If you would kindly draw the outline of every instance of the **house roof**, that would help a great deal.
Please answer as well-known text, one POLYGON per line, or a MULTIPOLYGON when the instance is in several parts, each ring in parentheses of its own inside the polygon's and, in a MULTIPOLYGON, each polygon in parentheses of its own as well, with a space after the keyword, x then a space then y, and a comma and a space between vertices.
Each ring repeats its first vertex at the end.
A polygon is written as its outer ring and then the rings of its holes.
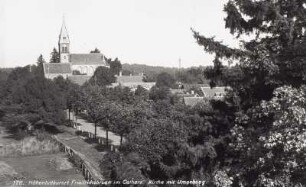
POLYGON ((189 90, 193 88, 210 87, 209 86, 208 84, 189 84, 185 83, 187 84, 183 84, 183 86, 185 90, 189 90))
POLYGON ((170 92, 173 94, 182 94, 186 93, 186 90, 184 89, 170 89, 170 92))
POLYGON ((106 63, 102 54, 98 53, 91 53, 89 54, 70 54, 70 61, 72 64, 73 65, 106 65, 106 63))
POLYGON ((72 72, 71 68, 71 64, 69 63, 44 63, 43 65, 44 69, 44 73, 47 74, 70 74, 72 72))
POLYGON ((85 75, 71 75, 73 76, 69 76, 68 78, 70 81, 79 85, 82 85, 91 78, 91 76, 85 75))
POLYGON ((203 97, 185 97, 183 98, 184 100, 185 105, 190 106, 194 106, 198 103, 202 102, 206 102, 205 101, 203 97))
POLYGON ((116 82, 119 83, 138 83, 143 82, 143 77, 142 75, 138 75, 136 76, 117 76, 117 78, 116 82))
POLYGON ((211 97, 220 96, 224 96, 225 93, 228 88, 226 87, 213 87, 215 88, 207 87, 201 87, 201 91, 202 91, 205 97, 211 97))

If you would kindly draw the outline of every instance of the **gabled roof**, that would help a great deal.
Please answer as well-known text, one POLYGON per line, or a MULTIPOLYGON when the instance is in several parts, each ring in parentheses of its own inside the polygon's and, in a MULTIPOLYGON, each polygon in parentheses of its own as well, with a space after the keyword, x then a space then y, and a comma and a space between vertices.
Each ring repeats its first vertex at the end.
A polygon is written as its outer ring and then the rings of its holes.
POLYGON ((210 87, 209 86, 208 84, 190 84, 184 83, 183 86, 185 90, 189 90, 193 88, 210 87))
POLYGON ((119 83, 138 83, 143 82, 143 77, 142 75, 138 75, 136 76, 117 76, 117 78, 116 82, 119 83))
POLYGON ((89 54, 70 54, 70 61, 72 65, 102 65, 106 66, 107 65, 102 54, 98 53, 91 53, 89 54))
POLYGON ((201 102, 205 102, 204 98, 202 97, 184 97, 184 101, 185 105, 190 106, 194 106, 199 103, 201 102))
POLYGON ((43 65, 44 69, 44 73, 47 74, 68 74, 72 73, 71 66, 71 64, 69 63, 44 63, 43 65))
POLYGON ((226 91, 229 88, 225 87, 213 87, 215 88, 207 87, 201 87, 201 91, 202 91, 205 97, 217 97, 224 96, 226 91))

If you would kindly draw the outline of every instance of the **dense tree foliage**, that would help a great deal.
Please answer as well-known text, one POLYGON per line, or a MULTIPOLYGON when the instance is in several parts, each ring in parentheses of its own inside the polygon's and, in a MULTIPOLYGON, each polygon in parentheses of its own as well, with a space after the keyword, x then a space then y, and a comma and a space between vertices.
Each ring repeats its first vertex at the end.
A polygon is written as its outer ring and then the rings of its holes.
MULTIPOLYGON (((305 162, 299 160, 302 147, 290 149, 296 146, 304 143, 299 137, 292 142, 290 136, 295 133, 292 129, 303 129, 306 121, 298 122, 303 118, 305 109, 302 105, 305 89, 299 90, 301 86, 305 84, 306 69, 305 36, 305 1, 299 0, 290 1, 282 0, 270 1, 266 0, 252 1, 231 0, 226 4, 224 9, 227 15, 225 19, 225 27, 239 39, 243 40, 243 36, 248 35, 250 39, 241 43, 241 48, 237 49, 229 47, 214 39, 202 36, 198 32, 192 31, 199 45, 203 46, 205 51, 215 54, 214 67, 206 70, 206 77, 211 78, 211 86, 214 86, 220 82, 224 83, 233 89, 226 100, 228 105, 232 105, 236 111, 233 116, 236 120, 229 124, 232 144, 226 151, 229 156, 224 158, 231 160, 224 168, 228 170, 227 174, 233 177, 232 183, 237 186, 292 186, 305 184, 303 176, 305 172, 305 162), (238 63, 232 68, 228 68, 223 65, 224 61, 238 63), (292 96, 297 93, 297 97, 292 96)), ((304 133, 292 135, 302 137, 304 133)))
POLYGON ((111 72, 110 68, 106 67, 98 67, 95 71, 93 76, 90 78, 89 83, 93 85, 105 86, 115 82, 115 77, 111 72))
POLYGON ((60 63, 60 55, 56 48, 53 48, 53 51, 51 52, 50 63, 60 63))
POLYGON ((111 73, 114 75, 119 75, 119 73, 122 69, 122 65, 118 58, 116 58, 113 60, 110 58, 106 58, 106 62, 109 64, 111 73))
POLYGON ((90 53, 101 53, 99 49, 97 48, 93 49, 95 50, 90 51, 90 53))
POLYGON ((42 66, 44 62, 42 55, 40 55, 36 65, 15 68, 10 72, 5 81, 2 82, 0 107, 3 112, 3 116, 6 126, 10 129, 12 133, 17 133, 18 138, 18 133, 22 133, 26 136, 26 132, 19 132, 21 130, 27 130, 22 127, 25 124, 29 129, 35 128, 42 124, 47 123, 62 125, 66 118, 64 110, 68 107, 69 109, 69 102, 67 101, 68 95, 68 90, 71 90, 74 85, 69 81, 59 77, 53 80, 54 81, 45 78, 42 71, 42 66), (21 124, 22 129, 16 128, 17 124, 21 124))
POLYGON ((110 84, 115 82, 116 78, 116 75, 119 75, 120 70, 121 72, 122 67, 121 63, 118 58, 116 58, 113 60, 110 58, 105 58, 106 62, 109 66, 110 67, 99 67, 95 70, 94 75, 90 78, 89 83, 92 85, 105 86, 110 85, 110 84))
POLYGON ((176 87, 176 81, 174 77, 169 74, 165 72, 161 72, 163 73, 158 74, 156 80, 156 87, 161 88, 161 87, 174 88, 176 87))

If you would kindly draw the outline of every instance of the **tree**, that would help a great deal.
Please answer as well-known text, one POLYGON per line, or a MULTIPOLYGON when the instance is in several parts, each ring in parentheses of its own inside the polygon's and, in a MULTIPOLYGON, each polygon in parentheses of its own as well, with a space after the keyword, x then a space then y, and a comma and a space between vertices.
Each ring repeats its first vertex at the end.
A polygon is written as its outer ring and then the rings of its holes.
MULTIPOLYGON (((278 92, 282 87, 286 86, 298 88, 306 84, 306 59, 304 29, 306 25, 305 18, 306 20, 304 1, 277 0, 273 1, 262 0, 254 1, 231 0, 227 2, 224 8, 227 15, 225 19, 225 27, 229 29, 232 34, 243 41, 240 48, 231 48, 217 41, 213 38, 206 37, 193 30, 194 37, 199 45, 203 46, 205 51, 215 54, 214 67, 205 72, 211 81, 211 86, 214 86, 221 82, 225 83, 232 88, 232 93, 226 97, 226 103, 233 106, 235 120, 229 124, 230 129, 229 136, 236 146, 232 149, 227 149, 228 159, 231 158, 227 174, 234 177, 233 182, 238 186, 248 186, 252 185, 261 186, 290 186, 284 181, 288 180, 291 186, 304 184, 304 182, 294 180, 305 173, 301 170, 293 175, 283 178, 287 173, 283 170, 287 160, 287 154, 281 154, 277 153, 278 157, 270 157, 274 159, 263 163, 266 159, 267 148, 258 142, 259 137, 266 134, 273 136, 275 129, 274 123, 287 124, 284 122, 279 122, 271 115, 266 115, 261 106, 262 102, 267 102, 275 100, 273 96, 274 91, 278 92), (231 62, 236 61, 237 65, 232 69, 228 68, 223 65, 223 61, 231 62), (243 40, 243 35, 249 35, 249 40, 243 40), (258 166, 260 162, 262 166, 258 166)), ((280 125, 276 132, 280 133, 290 131, 291 128, 285 125, 280 125)), ((233 113, 224 112, 224 115, 231 116, 233 113)), ((286 113, 283 107, 279 113, 286 113)), ((290 158, 299 159, 296 155, 290 158)), ((298 163, 305 166, 306 163, 298 163)), ((279 151, 283 151, 281 147, 279 151)))
POLYGON ((138 85, 135 91, 135 96, 145 100, 148 99, 149 94, 148 90, 147 90, 141 86, 139 85, 138 85))
POLYGON ((50 63, 60 63, 60 55, 56 49, 57 48, 53 48, 53 51, 51 52, 50 63))
POLYGON ((156 86, 153 86, 150 91, 149 94, 149 98, 154 101, 161 100, 165 100, 170 98, 170 93, 169 88, 166 87, 162 87, 160 88, 156 86))
POLYGON ((38 76, 43 77, 44 75, 44 73, 43 64, 46 63, 45 59, 44 59, 42 54, 41 53, 37 60, 37 66, 32 66, 30 67, 34 73, 35 74, 38 76))
POLYGON ((122 69, 122 65, 118 58, 115 58, 113 61, 111 58, 107 59, 109 58, 105 58, 107 63, 110 65, 110 70, 113 75, 119 75, 119 73, 122 69))
POLYGON ((77 115, 77 111, 82 110, 80 109, 84 108, 84 95, 81 89, 78 85, 71 83, 70 82, 68 89, 66 93, 66 101, 67 105, 68 113, 69 120, 71 120, 71 116, 70 115, 71 111, 74 111, 77 115))
POLYGON ((98 86, 88 86, 85 95, 85 107, 87 111, 89 117, 91 121, 93 121, 95 125, 95 136, 96 138, 97 130, 97 125, 101 126, 105 129, 106 133, 106 142, 107 148, 109 144, 108 135, 111 125, 111 121, 110 120, 112 115, 116 115, 115 111, 116 107, 116 105, 111 101, 104 96, 105 91, 104 88, 102 88, 98 86))
POLYGON ((176 82, 174 78, 169 73, 163 72, 159 74, 158 73, 156 80, 156 87, 160 88, 162 87, 175 88, 176 86, 176 82))
POLYGON ((97 48, 93 49, 95 50, 90 51, 90 53, 100 53, 100 50, 97 48))
POLYGON ((238 38, 244 35, 251 35, 251 40, 242 42, 243 47, 240 49, 234 49, 214 40, 214 38, 207 38, 194 31, 193 32, 198 44, 202 45, 207 52, 216 54, 215 64, 214 69, 216 78, 222 75, 223 66, 221 59, 231 61, 236 59, 239 63, 239 67, 244 73, 240 80, 243 83, 239 88, 233 87, 242 98, 242 102, 247 102, 246 105, 250 102, 257 102, 264 99, 271 99, 274 88, 287 84, 295 86, 299 86, 305 83, 305 49, 305 38, 301 28, 305 26, 305 18, 303 5, 303 1, 266 1, 262 0, 258 1, 246 1, 234 0, 227 3, 224 10, 227 14, 225 26, 238 38), (245 91, 243 93, 238 91, 242 86, 245 91), (249 17, 249 19, 244 18, 249 17))
POLYGON ((111 72, 109 68, 105 67, 98 67, 95 71, 93 76, 90 78, 89 83, 93 85, 105 86, 115 82, 115 77, 111 72))
POLYGON ((45 59, 44 59, 42 54, 40 54, 37 60, 37 65, 40 65, 46 63, 45 59))
POLYGON ((112 131, 120 135, 120 145, 122 145, 123 140, 123 136, 128 134, 130 131, 133 125, 133 118, 134 120, 133 111, 133 107, 126 106, 118 104, 115 104, 113 110, 114 114, 112 115, 110 115, 110 119, 109 120, 112 125, 110 128, 112 131))
POLYGON ((117 86, 116 87, 108 89, 107 98, 112 101, 117 102, 120 104, 125 105, 130 105, 134 103, 135 102, 135 98, 133 94, 133 93, 130 88, 127 87, 117 86))
POLYGON ((127 149, 138 154, 150 165, 150 171, 145 171, 147 175, 150 175, 151 179, 166 180, 172 178, 169 176, 174 176, 176 172, 178 172, 179 168, 177 160, 179 152, 178 151, 182 145, 181 142, 186 140, 186 134, 182 125, 176 123, 169 119, 153 119, 148 120, 142 125, 137 128, 133 129, 131 133, 127 137, 127 144, 125 149, 127 149))
POLYGON ((99 122, 103 119, 102 109, 101 108, 103 104, 104 99, 102 95, 100 93, 100 89, 99 87, 95 85, 95 86, 88 85, 84 91, 85 92, 84 101, 85 99, 84 104, 87 111, 87 113, 91 121, 94 122, 95 126, 95 139, 97 135, 97 126, 99 122))

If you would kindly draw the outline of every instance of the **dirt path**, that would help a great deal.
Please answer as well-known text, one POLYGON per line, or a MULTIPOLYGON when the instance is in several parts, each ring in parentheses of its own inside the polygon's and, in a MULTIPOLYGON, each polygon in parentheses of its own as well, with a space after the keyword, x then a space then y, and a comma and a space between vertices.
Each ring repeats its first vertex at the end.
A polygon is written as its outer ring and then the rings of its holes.
MULTIPOLYGON (((95 130, 94 123, 91 123, 84 119, 78 116, 77 119, 77 123, 79 123, 81 124, 81 128, 85 131, 90 132, 94 134, 95 130)), ((118 146, 120 145, 120 136, 117 135, 111 132, 109 132, 109 139, 113 145, 118 146)), ((106 138, 106 134, 105 130, 101 127, 97 127, 97 136, 101 137, 106 138)), ((75 119, 75 117, 72 112, 71 115, 71 119, 75 119)))
POLYGON ((56 135, 58 139, 66 145, 70 147, 74 150, 83 155, 87 162, 90 163, 91 167, 95 170, 94 172, 100 175, 99 179, 103 179, 102 175, 99 173, 101 173, 99 165, 100 160, 101 160, 106 152, 100 151, 96 148, 99 144, 91 142, 90 143, 86 142, 86 139, 80 136, 75 135, 75 129, 64 127, 64 132, 56 135))

